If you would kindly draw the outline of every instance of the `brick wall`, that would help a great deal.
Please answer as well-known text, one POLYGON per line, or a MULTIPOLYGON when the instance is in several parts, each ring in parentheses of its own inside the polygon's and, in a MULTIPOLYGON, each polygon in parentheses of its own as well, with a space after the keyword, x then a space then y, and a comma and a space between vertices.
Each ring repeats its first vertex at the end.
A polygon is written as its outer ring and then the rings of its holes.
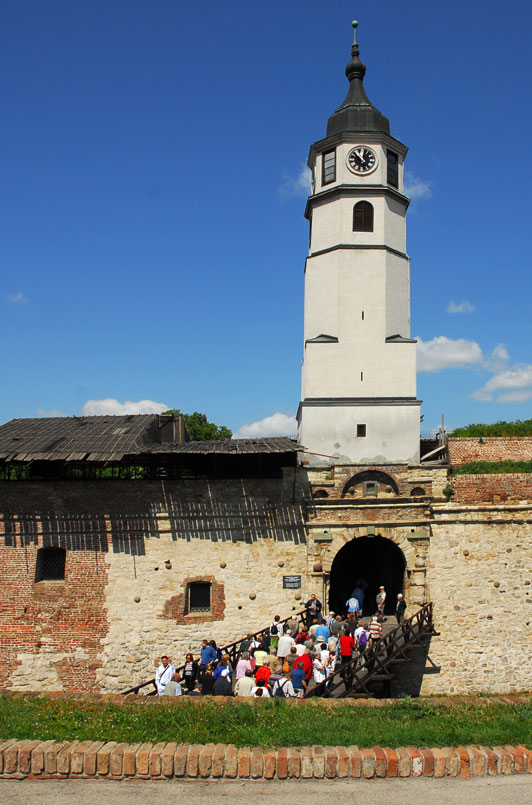
POLYGON ((491 461, 512 460, 517 461, 532 460, 532 437, 482 437, 482 443, 478 437, 455 438, 451 436, 448 441, 450 465, 454 466, 475 461, 491 461))
POLYGON ((105 593, 107 582, 107 567, 105 555, 97 552, 81 551, 68 553, 64 581, 44 581, 34 584, 35 565, 37 549, 35 545, 2 546, 0 552, 0 572, 2 580, 2 594, 0 604, 0 687, 23 686, 31 680, 30 686, 54 690, 100 691, 96 673, 101 663, 102 640, 107 632, 105 593))
POLYGON ((532 500, 532 473, 513 474, 485 474, 459 475, 452 477, 451 482, 454 491, 453 502, 483 503, 492 503, 512 501, 532 500))

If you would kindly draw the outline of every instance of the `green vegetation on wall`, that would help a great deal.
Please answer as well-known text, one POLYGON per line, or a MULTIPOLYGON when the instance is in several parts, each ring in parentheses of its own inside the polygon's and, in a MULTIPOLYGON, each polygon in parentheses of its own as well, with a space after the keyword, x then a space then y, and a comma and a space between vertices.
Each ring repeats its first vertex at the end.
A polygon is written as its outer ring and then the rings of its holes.
POLYGON ((490 424, 471 424, 454 430, 448 435, 452 438, 459 437, 485 437, 524 436, 532 436, 532 419, 527 420, 511 422, 502 421, 490 424))
POLYGON ((532 473, 532 461, 520 461, 502 460, 493 462, 485 461, 476 461, 463 464, 452 468, 450 475, 481 474, 499 474, 522 473, 532 473))

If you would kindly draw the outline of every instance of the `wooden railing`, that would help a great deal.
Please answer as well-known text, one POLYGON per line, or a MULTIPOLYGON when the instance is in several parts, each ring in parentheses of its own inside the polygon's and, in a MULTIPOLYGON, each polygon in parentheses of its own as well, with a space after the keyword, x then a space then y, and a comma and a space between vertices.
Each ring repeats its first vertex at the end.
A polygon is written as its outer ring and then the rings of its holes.
POLYGON ((433 605, 430 601, 408 619, 393 629, 373 646, 367 647, 363 654, 354 656, 352 660, 338 667, 325 683, 315 686, 306 694, 305 698, 316 696, 336 696, 341 697, 357 695, 362 696, 373 696, 371 685, 376 682, 392 680, 393 676, 390 672, 392 664, 411 662, 408 651, 418 647, 424 647, 423 638, 438 634, 433 628, 433 605))
MULTIPOLYGON (((241 645, 243 641, 248 639, 248 635, 239 639, 220 648, 222 654, 228 654, 233 668, 236 666, 241 653, 241 645)), ((155 679, 152 678, 140 684, 121 692, 121 695, 131 694, 137 694, 142 690, 146 688, 152 688, 144 695, 153 696, 157 693, 155 683, 155 679)), ((297 612, 278 622, 284 625, 289 620, 296 619, 300 625, 305 621, 307 613, 306 608, 297 612)), ((251 639, 261 638, 269 633, 270 625, 252 634, 251 639)), ((175 669, 178 673, 182 673, 185 667, 184 664, 175 669)))

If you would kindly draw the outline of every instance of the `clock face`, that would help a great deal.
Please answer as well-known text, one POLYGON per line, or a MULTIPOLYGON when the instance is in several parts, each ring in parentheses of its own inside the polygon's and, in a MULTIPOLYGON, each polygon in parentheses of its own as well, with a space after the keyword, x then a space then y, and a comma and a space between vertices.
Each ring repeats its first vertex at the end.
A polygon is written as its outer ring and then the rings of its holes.
POLYGON ((368 174, 376 168, 377 164, 377 159, 375 154, 369 147, 363 146, 357 146, 349 152, 347 160, 348 166, 351 171, 358 174, 368 174))

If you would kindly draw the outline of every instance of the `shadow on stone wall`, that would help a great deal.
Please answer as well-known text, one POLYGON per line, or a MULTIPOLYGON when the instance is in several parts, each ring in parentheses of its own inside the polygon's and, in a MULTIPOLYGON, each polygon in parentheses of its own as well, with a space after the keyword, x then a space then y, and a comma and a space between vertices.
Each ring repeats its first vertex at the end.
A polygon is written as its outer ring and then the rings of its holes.
POLYGON ((253 543, 263 539, 297 544, 306 543, 305 506, 310 497, 303 470, 293 499, 288 500, 281 480, 226 480, 218 482, 117 482, 113 488, 107 482, 64 484, 51 490, 44 484, 22 484, 20 505, 10 505, 3 518, 6 547, 20 547, 30 544, 64 548, 70 550, 124 553, 135 555, 145 555, 146 540, 159 538, 169 535, 172 540, 253 543), (87 490, 84 497, 82 486, 87 490))
POLYGON ((424 648, 410 652, 411 660, 408 664, 398 665, 398 670, 394 671, 394 677, 390 683, 390 696, 393 698, 399 698, 407 696, 416 697, 420 695, 422 687, 424 676, 428 674, 436 674, 440 673, 441 668, 434 665, 430 659, 430 650, 431 638, 429 637, 424 642, 424 648))

